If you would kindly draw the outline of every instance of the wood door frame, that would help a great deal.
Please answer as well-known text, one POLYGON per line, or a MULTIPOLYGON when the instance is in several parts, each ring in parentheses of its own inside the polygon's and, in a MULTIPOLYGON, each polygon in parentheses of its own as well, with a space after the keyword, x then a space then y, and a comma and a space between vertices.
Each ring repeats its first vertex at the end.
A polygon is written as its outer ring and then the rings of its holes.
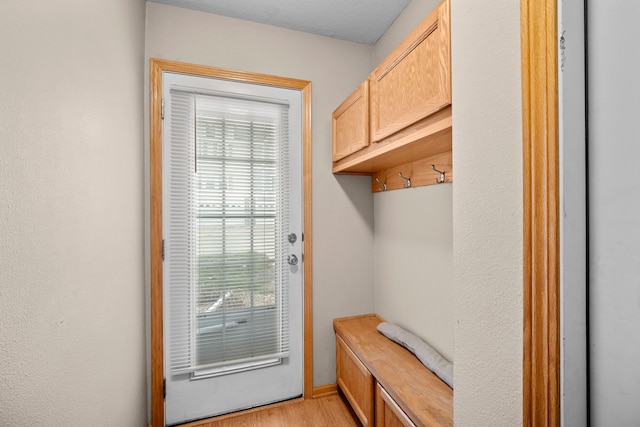
POLYGON ((524 290, 523 313, 523 426, 560 426, 560 332, 559 303, 559 170, 558 89, 557 0, 521 0, 521 29, 523 132, 523 180, 524 211, 523 226, 524 290))
POLYGON ((313 384, 312 343, 312 259, 311 130, 311 82, 302 80, 218 68, 159 59, 150 58, 150 217, 151 221, 150 238, 151 280, 150 298, 151 302, 151 405, 152 427, 164 426, 164 394, 163 299, 162 222, 162 73, 165 71, 287 88, 300 90, 302 94, 302 119, 303 215, 304 250, 303 277, 304 284, 303 317, 303 392, 305 398, 312 397, 313 384))

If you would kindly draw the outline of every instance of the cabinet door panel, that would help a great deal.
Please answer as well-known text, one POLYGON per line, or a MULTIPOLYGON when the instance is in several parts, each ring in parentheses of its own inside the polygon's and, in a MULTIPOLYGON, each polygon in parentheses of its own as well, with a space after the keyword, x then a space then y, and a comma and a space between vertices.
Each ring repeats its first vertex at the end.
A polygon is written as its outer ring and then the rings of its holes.
POLYGON ((354 411, 364 426, 373 426, 374 404, 374 378, 364 365, 360 361, 339 336, 336 336, 336 347, 337 381, 338 385, 351 405, 354 411))
POLYGON ((368 81, 364 81, 332 114, 333 142, 333 162, 337 161, 369 145, 369 86, 368 81))
POLYGON ((378 383, 376 386, 376 427, 417 427, 410 419, 385 390, 378 383))
POLYGON ((370 107, 371 141, 378 141, 451 104, 449 18, 449 2, 445 0, 410 35, 370 76, 370 107))

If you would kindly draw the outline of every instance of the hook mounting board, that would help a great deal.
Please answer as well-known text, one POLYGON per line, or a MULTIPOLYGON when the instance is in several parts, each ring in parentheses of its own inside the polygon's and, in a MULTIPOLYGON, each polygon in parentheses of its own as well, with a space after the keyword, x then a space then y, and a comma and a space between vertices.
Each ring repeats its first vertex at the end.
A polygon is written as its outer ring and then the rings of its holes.
POLYGON ((376 193, 378 192, 394 190, 406 188, 408 182, 399 175, 402 174, 405 178, 409 178, 411 183, 410 188, 431 185, 436 185, 440 184, 441 172, 445 174, 443 183, 453 183, 452 153, 450 151, 442 154, 422 159, 409 163, 390 168, 377 172, 372 175, 372 192, 376 193), (386 185, 386 190, 378 183, 383 181, 386 185), (432 166, 433 164, 437 171, 433 170, 432 166))

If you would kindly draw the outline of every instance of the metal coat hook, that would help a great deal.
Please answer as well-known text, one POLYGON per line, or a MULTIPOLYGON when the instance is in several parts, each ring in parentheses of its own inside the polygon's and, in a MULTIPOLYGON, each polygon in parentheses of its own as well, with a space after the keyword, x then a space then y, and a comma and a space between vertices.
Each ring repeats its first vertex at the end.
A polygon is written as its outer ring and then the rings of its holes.
POLYGON ((432 164, 431 166, 433 171, 437 172, 440 174, 440 178, 438 180, 436 177, 435 181, 438 183, 443 183, 445 180, 445 172, 438 170, 434 167, 436 166, 432 164))
POLYGON ((403 176, 402 172, 399 173, 400 178, 404 179, 406 182, 405 186, 404 184, 403 187, 404 188, 410 188, 411 186, 411 179, 403 176))
POLYGON ((376 177, 375 179, 377 183, 380 183, 378 184, 382 185, 382 191, 386 191, 387 190, 387 186, 385 182, 383 182, 378 178, 376 177))

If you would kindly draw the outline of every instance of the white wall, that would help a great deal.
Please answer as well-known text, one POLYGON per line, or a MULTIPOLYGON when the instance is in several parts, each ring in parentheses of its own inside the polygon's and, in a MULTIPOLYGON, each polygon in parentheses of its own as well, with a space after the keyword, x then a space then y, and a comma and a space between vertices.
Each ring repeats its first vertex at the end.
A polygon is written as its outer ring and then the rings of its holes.
POLYGON ((114 0, 103 2, 34 0, 28 2, 8 0, 0 3, 0 160, 0 379, 0 426, 52 425, 143 426, 146 418, 143 240, 143 122, 144 1, 114 0))
POLYGON ((522 124, 521 102, 519 2, 512 0, 454 0, 452 5, 453 162, 456 168, 453 197, 453 250, 455 315, 454 400, 454 418, 456 426, 516 426, 522 424, 522 319, 523 257, 522 224, 523 218, 522 195, 522 124))
MULTIPOLYGON (((454 359, 454 417, 456 426, 516 426, 522 423, 522 153, 519 2, 503 0, 498 1, 456 0, 451 2, 452 38, 453 151, 455 174, 454 184, 375 194, 374 198, 375 238, 375 309, 384 316, 400 323, 433 344, 446 356, 454 359), (417 293, 419 302, 424 304, 420 313, 418 302, 406 303, 409 291, 417 293), (436 277, 438 285, 428 281, 428 277, 436 277), (411 249, 408 258, 401 248, 411 249), (436 313, 442 319, 434 325, 436 313)), ((437 3, 430 0, 413 0, 375 47, 374 59, 377 64, 422 20, 437 3)))
POLYGON ((426 187, 377 193, 374 197, 375 235, 374 258, 375 284, 375 311, 387 320, 399 325, 424 339, 449 360, 453 362, 454 350, 453 338, 454 322, 452 247, 452 183, 426 187))
POLYGON ((640 31, 636 23, 640 17, 640 8, 636 0, 617 1, 614 8, 595 2, 588 2, 588 33, 589 173, 589 241, 590 288, 589 307, 590 344, 591 426, 636 426, 640 419, 640 341, 640 264, 637 259, 640 249, 640 176, 638 169, 640 130, 640 86, 638 82, 638 71, 640 67, 640 51, 637 47, 640 31))
POLYGON ((331 172, 331 113, 371 71, 372 47, 225 17, 153 3, 147 3, 146 56, 300 79, 312 81, 313 233, 313 255, 314 387, 335 382, 335 339, 332 326, 332 318, 374 311, 372 286, 373 280, 373 200, 370 189, 370 179, 365 177, 334 176, 331 172))
MULTIPOLYGON (((2 116, 0 170, 0 343, 0 420, 9 425, 36 424, 77 425, 90 420, 108 425, 143 425, 145 418, 144 343, 143 274, 143 183, 141 138, 142 73, 148 89, 148 72, 142 68, 144 4, 122 0, 99 3, 66 0, 63 6, 44 1, 0 3, 0 82, 2 116)), ((455 180, 453 198, 453 228, 455 321, 455 421, 459 426, 521 425, 522 321, 522 198, 519 24, 519 2, 503 0, 457 0, 452 3, 452 30, 455 180)), ((383 37, 374 50, 370 47, 150 3, 147 7, 147 57, 157 57, 313 80, 314 280, 314 385, 334 382, 332 317, 373 311, 373 202, 367 178, 335 177, 330 173, 330 113, 404 35, 383 37)), ((426 12, 397 32, 410 31, 432 7, 415 0, 406 9, 426 12)), ((388 193, 377 206, 384 218, 388 193)), ((417 18, 406 12, 396 22, 417 18)), ((148 107, 143 117, 148 128, 148 107)))
POLYGON ((384 60, 389 53, 416 27, 438 4, 439 6, 441 0, 411 0, 389 28, 380 38, 376 43, 374 47, 374 67, 384 60))

